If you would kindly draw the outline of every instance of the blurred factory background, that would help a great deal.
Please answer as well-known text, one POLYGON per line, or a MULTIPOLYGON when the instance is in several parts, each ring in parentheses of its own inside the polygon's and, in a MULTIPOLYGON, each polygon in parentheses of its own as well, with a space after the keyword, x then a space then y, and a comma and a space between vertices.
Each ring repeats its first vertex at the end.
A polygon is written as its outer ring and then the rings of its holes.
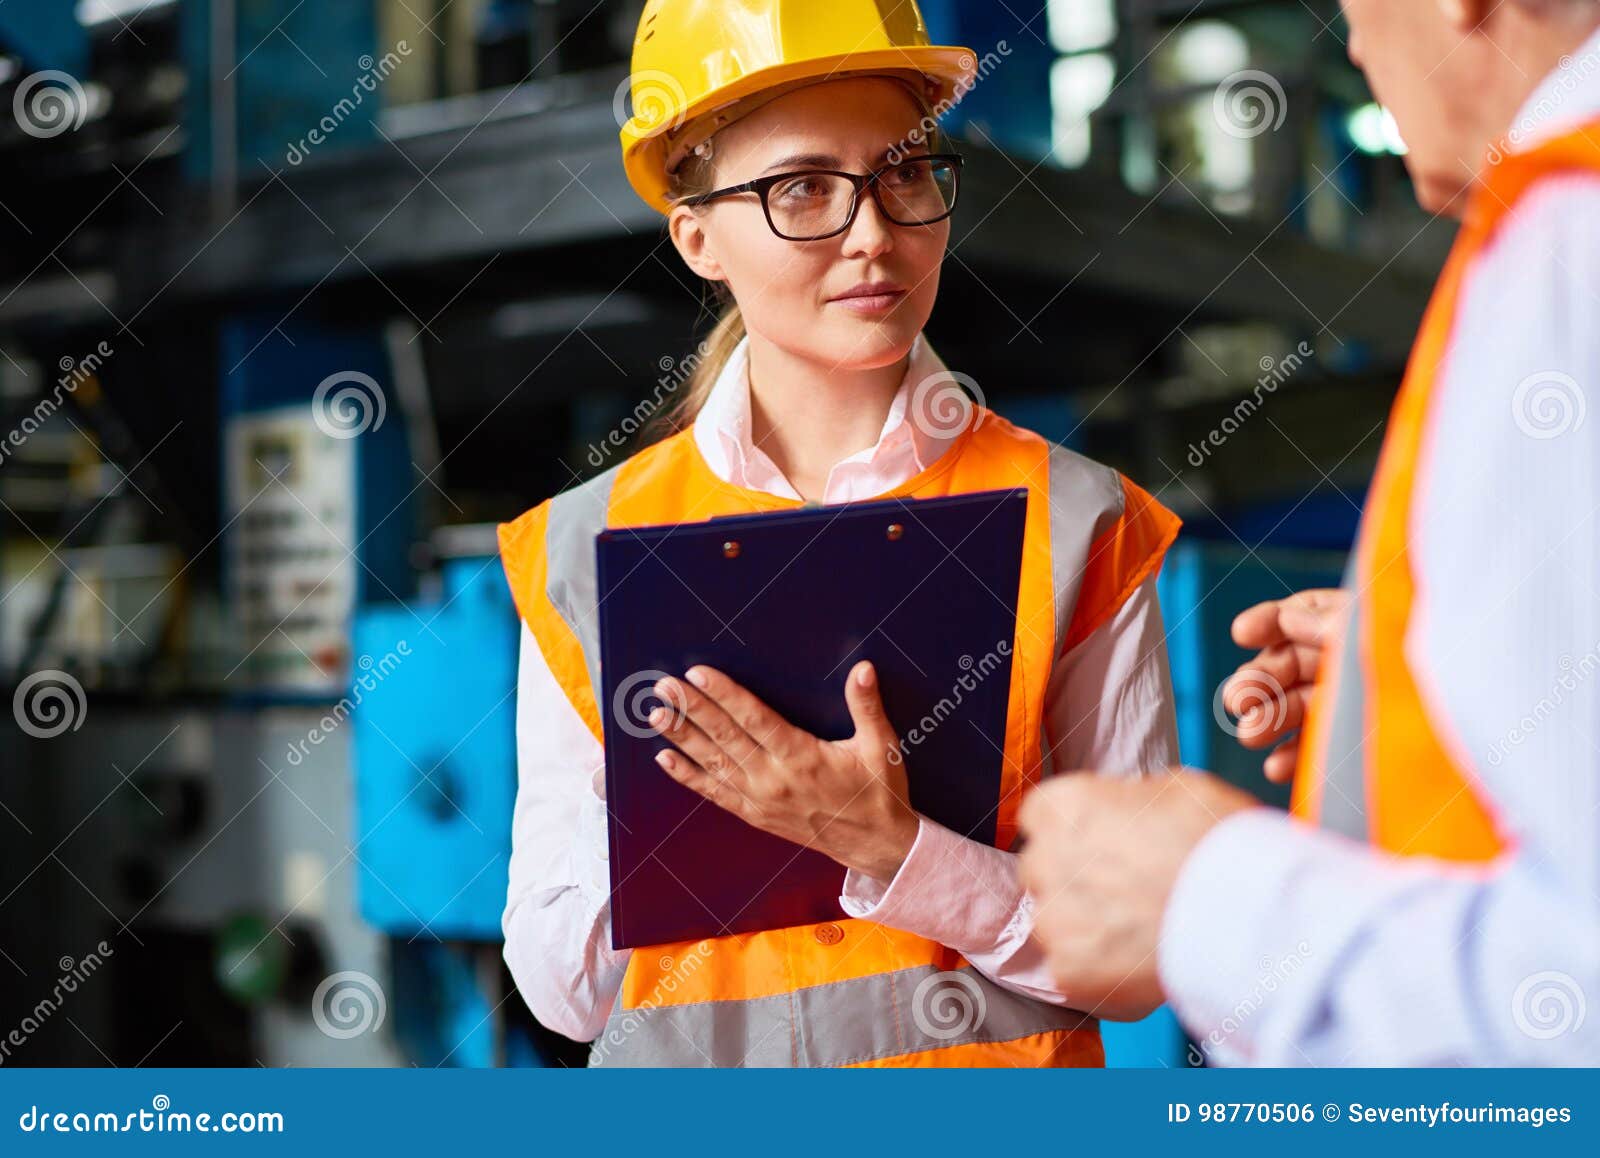
MULTIPOLYGON (((24 1065, 582 1065, 583 1052, 534 1023, 500 963, 499 925, 509 850, 517 625, 494 553, 492 526, 615 461, 607 437, 682 368, 711 319, 655 217, 627 189, 616 143, 638 0, 10 0, 0 8, 0 676, 10 715, 0 717, 0 1062, 24 1065)), ((1243 658, 1226 637, 1231 614, 1252 601, 1338 578, 1411 337, 1451 233, 1415 208, 1392 125, 1346 60, 1337 0, 922 0, 935 41, 972 45, 985 77, 945 123, 970 161, 931 341, 998 412, 1122 468, 1188 520, 1162 581, 1186 758, 1259 789, 1259 760, 1237 750, 1213 706, 1218 682, 1243 658)), ((1114 1064, 1186 1065, 1177 1025, 1163 1016, 1106 1034, 1114 1064)))

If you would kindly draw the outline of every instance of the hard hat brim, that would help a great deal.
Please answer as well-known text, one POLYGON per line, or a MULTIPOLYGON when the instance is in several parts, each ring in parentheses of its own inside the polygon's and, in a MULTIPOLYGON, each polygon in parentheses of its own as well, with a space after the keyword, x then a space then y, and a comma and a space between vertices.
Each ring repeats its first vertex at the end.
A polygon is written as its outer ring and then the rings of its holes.
POLYGON ((972 49, 956 46, 917 46, 868 51, 782 63, 750 73, 684 107, 675 117, 645 131, 632 119, 621 128, 625 170, 632 188, 646 203, 665 215, 672 210, 667 163, 673 140, 697 119, 773 88, 805 81, 819 82, 883 73, 918 73, 929 81, 929 104, 934 107, 960 99, 973 85, 977 76, 977 59, 972 49))

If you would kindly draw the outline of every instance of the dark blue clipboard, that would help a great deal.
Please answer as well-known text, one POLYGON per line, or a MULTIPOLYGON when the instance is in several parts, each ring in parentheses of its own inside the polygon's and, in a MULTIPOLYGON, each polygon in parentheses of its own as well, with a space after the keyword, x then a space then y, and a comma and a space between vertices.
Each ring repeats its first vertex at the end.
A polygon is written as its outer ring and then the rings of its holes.
POLYGON ((876 665, 890 722, 901 736, 913 807, 963 836, 993 843, 999 799, 1027 497, 1026 487, 921 500, 891 499, 718 518, 695 524, 605 530, 596 543, 614 949, 766 930, 839 919, 844 868, 820 853, 760 831, 671 779, 653 760, 668 744, 644 722, 659 700, 650 690, 656 679, 702 662, 725 672, 795 724, 827 739, 842 739, 854 733, 843 695, 851 665, 866 658, 876 665))

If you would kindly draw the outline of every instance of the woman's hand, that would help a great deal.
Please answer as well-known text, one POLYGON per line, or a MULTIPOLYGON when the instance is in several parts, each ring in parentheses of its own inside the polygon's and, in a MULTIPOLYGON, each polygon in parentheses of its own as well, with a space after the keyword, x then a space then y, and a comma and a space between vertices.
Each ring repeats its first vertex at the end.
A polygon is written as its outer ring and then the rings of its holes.
POLYGON ((648 722, 680 750, 662 750, 656 760, 674 779, 757 828, 818 851, 883 883, 893 879, 916 839, 920 819, 910 805, 904 763, 896 757, 898 738, 885 715, 873 665, 862 661, 847 678, 846 702, 857 731, 847 740, 825 741, 792 725, 747 690, 719 671, 702 665, 688 669, 683 680, 667 677, 657 682, 653 691, 673 709, 657 707, 648 722))
POLYGON ((1349 605, 1349 593, 1336 588, 1303 591, 1287 598, 1260 604, 1240 614, 1232 624, 1233 641, 1241 647, 1262 649, 1224 683, 1222 704, 1239 721, 1237 736, 1243 746, 1255 750, 1277 744, 1264 763, 1265 777, 1276 783, 1286 782, 1294 775, 1300 743, 1299 731, 1327 642, 1342 629, 1349 605))

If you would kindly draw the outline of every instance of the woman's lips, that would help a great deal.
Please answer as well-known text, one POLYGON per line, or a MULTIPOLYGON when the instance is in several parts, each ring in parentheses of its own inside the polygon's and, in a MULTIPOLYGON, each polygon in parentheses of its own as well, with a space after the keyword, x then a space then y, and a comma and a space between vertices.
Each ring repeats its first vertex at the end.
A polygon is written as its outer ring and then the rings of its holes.
POLYGON ((858 288, 832 300, 832 304, 836 304, 859 314, 877 314, 889 311, 905 297, 907 291, 889 286, 872 285, 858 288))

